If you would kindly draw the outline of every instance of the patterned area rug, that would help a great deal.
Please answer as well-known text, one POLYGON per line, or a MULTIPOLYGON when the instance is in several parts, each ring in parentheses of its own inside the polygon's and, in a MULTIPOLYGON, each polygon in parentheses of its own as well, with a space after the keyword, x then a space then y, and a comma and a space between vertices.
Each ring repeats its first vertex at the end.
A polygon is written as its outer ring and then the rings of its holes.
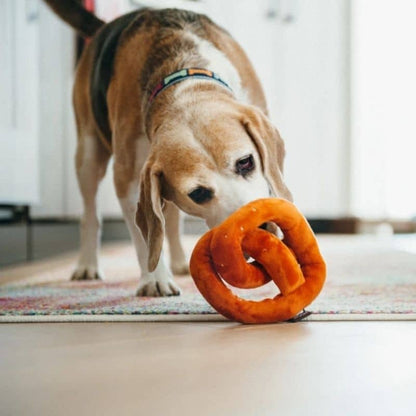
MULTIPOLYGON (((102 261, 106 277, 105 281, 73 282, 67 281, 76 260, 75 254, 13 268, 4 269, 0 273, 0 322, 131 321, 204 320, 225 320, 214 311, 201 296, 189 276, 175 278, 182 290, 182 296, 166 298, 137 298, 135 294, 139 274, 132 246, 125 244, 114 244, 104 247, 102 261)), ((327 282, 319 297, 306 310, 313 312, 306 320, 416 320, 416 236, 411 236, 379 239, 366 236, 321 236, 319 240, 321 248, 328 265, 328 275, 327 282)), ((262 299, 276 294, 276 289, 270 284, 250 293, 250 299, 262 299)), ((185 241, 189 254, 197 238, 187 236, 185 241)), ((247 298, 247 291, 241 290, 237 294, 247 298)))

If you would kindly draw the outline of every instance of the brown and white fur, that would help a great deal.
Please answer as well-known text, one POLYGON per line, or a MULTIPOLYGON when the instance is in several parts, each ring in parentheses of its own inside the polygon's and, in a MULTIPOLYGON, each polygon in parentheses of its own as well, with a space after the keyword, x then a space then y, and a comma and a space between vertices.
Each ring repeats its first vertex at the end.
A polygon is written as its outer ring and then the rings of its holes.
POLYGON ((161 254, 165 232, 169 243, 172 271, 176 274, 187 273, 187 263, 179 237, 180 219, 179 210, 204 219, 210 228, 220 223, 235 210, 252 200, 271 195, 291 199, 291 195, 283 180, 284 144, 278 132, 268 119, 265 98, 257 76, 245 53, 231 36, 205 16, 174 9, 138 11, 122 29, 115 45, 110 77, 103 96, 105 111, 101 114, 93 111, 92 71, 98 60, 97 49, 111 36, 113 23, 105 24, 70 0, 46 0, 56 13, 86 36, 93 36, 78 64, 73 96, 78 136, 76 170, 84 204, 84 212, 81 223, 81 252, 78 266, 72 278, 76 280, 100 278, 98 258, 100 222, 96 204, 96 194, 110 157, 114 157, 114 181, 117 195, 135 247, 141 270, 141 277, 137 295, 142 296, 160 296, 179 295, 179 290, 161 254), (163 90, 149 106, 148 99, 154 87, 166 76, 178 70, 191 67, 203 68, 216 72, 231 88, 233 93, 215 81, 190 79, 163 90), (195 202, 188 195, 198 187, 209 191, 209 199, 200 204, 195 202), (248 174, 243 175, 236 170, 236 164, 250 155, 254 165, 248 174))

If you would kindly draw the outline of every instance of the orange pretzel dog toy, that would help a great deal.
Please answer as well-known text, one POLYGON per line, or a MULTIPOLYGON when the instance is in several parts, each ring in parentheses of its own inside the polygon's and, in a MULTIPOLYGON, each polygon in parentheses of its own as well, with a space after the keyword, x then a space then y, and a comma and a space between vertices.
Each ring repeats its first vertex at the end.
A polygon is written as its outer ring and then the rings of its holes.
POLYGON ((244 206, 230 216, 220 225, 207 232, 198 242, 191 256, 190 265, 191 274, 199 290, 212 307, 227 318, 244 323, 267 323, 288 320, 296 315, 316 298, 325 283, 326 265, 320 253, 315 236, 305 218, 292 203, 282 199, 269 198, 254 201, 244 206), (232 286, 240 288, 255 288, 273 280, 280 290, 280 294, 271 299, 256 301, 243 299, 235 295, 226 285, 223 280, 232 286), (273 222, 279 226, 284 235, 283 241, 274 235, 258 227, 266 222, 273 222), (246 263, 244 252, 255 259, 254 263, 246 263))

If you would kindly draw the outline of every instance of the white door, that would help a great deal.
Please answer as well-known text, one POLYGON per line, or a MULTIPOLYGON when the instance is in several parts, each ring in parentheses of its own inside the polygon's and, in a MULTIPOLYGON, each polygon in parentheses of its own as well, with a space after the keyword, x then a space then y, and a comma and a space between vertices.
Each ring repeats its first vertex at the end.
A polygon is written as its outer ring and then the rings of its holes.
POLYGON ((38 202, 38 110, 38 4, 38 0, 15 1, 11 0, 1 0, 0 5, 0 52, 1 59, 0 72, 0 204, 26 204, 30 205, 38 202))
MULTIPOLYGON (((349 165, 349 43, 348 21, 349 15, 349 2, 345 0, 322 0, 315 2, 304 0, 208 0, 197 2, 178 0, 132 0, 124 3, 126 8, 142 5, 161 7, 185 7, 208 14, 213 20, 227 29, 241 44, 249 56, 263 84, 267 97, 272 120, 278 128, 286 142, 287 151, 285 176, 297 204, 304 214, 310 217, 339 217, 350 213, 349 165)), ((111 166, 100 193, 100 202, 105 216, 121 215, 112 185, 111 166)), ((70 165, 67 175, 67 191, 66 206, 69 214, 79 213, 81 206, 72 165, 70 165)), ((114 10, 108 0, 100 0, 96 2, 100 16, 107 19, 114 10)), ((75 146, 71 141, 71 154, 75 146)), ((117 12, 123 11, 122 6, 117 12)))
POLYGON ((363 1, 353 0, 352 5, 351 21, 352 35, 351 41, 352 57, 352 71, 351 108, 352 124, 351 128, 353 164, 352 174, 353 202, 354 213, 362 217, 376 219, 391 218, 405 219, 416 218, 416 194, 415 190, 416 168, 415 158, 416 152, 416 134, 415 130, 416 108, 416 27, 415 22, 416 2, 408 0, 369 0, 363 1))

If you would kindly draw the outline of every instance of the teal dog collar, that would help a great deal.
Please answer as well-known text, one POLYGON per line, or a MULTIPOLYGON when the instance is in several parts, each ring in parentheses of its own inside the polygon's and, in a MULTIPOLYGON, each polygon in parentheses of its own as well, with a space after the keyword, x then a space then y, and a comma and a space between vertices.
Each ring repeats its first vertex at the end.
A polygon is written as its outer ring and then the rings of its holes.
POLYGON ((159 93, 160 93, 165 89, 175 84, 183 81, 189 78, 196 78, 216 81, 228 89, 232 92, 232 91, 228 84, 224 81, 216 74, 209 70, 198 68, 186 68, 172 73, 164 78, 153 90, 148 100, 148 105, 150 105, 159 93))

